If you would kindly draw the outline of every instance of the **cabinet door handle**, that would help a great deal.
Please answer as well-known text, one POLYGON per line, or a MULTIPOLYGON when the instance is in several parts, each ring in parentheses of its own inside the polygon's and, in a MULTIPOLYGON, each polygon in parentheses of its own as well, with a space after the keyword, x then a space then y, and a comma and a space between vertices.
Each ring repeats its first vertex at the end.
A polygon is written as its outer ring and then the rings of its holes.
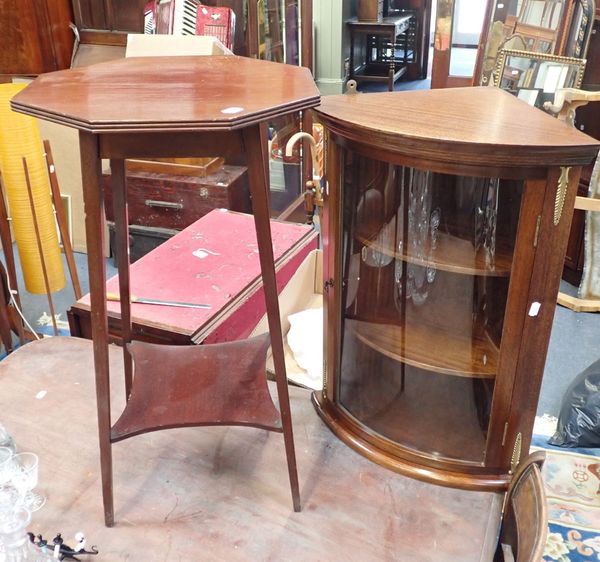
POLYGON ((181 203, 163 201, 155 200, 150 200, 145 200, 145 205, 151 207, 156 207, 170 209, 179 210, 183 209, 183 204, 181 203))

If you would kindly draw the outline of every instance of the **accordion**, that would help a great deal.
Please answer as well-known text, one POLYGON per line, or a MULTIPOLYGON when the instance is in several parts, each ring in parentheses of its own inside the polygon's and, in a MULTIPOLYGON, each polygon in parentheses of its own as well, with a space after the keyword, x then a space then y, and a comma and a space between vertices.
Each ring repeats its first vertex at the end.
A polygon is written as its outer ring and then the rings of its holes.
POLYGON ((235 14, 231 9, 223 7, 212 7, 203 5, 199 0, 155 0, 147 3, 144 8, 144 33, 151 34, 196 35, 207 35, 217 37, 227 48, 232 49, 232 41, 235 30, 235 14))
POLYGON ((216 37, 222 43, 229 49, 232 49, 233 37, 235 30, 235 14, 231 9, 224 7, 211 7, 203 5, 199 5, 197 10, 196 27, 196 34, 216 37))

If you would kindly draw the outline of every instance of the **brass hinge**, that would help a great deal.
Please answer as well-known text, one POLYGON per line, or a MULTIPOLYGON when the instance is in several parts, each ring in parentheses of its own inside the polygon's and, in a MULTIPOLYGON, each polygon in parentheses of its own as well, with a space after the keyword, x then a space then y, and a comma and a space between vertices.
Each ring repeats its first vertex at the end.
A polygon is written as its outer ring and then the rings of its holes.
POLYGON ((506 422, 504 426, 504 428, 502 440, 502 446, 504 446, 505 445, 508 428, 508 422, 506 422))
POLYGON ((520 461, 522 444, 522 434, 519 432, 516 437, 513 449, 511 460, 511 473, 514 473, 520 461))
POLYGON ((560 222, 562 215, 568 184, 570 167, 561 167, 561 171, 557 186, 555 201, 553 222, 556 227, 560 222))
POLYGON ((540 229, 541 223, 541 215, 538 215, 537 218, 536 223, 536 227, 534 237, 534 241, 533 246, 537 248, 538 242, 540 229))

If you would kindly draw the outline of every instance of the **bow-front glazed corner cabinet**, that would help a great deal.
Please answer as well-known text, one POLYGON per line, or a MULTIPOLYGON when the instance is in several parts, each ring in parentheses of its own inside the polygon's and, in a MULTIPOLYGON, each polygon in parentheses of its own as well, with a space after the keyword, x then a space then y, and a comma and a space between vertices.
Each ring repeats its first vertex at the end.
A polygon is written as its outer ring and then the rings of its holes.
POLYGON ((387 467, 424 480, 467 489, 504 489, 520 456, 528 453, 576 190, 582 166, 592 162, 598 150, 597 141, 496 88, 461 88, 457 89, 324 97, 316 111, 327 132, 326 190, 323 225, 326 326, 325 390, 312 395, 318 412, 335 433, 358 452, 387 467))

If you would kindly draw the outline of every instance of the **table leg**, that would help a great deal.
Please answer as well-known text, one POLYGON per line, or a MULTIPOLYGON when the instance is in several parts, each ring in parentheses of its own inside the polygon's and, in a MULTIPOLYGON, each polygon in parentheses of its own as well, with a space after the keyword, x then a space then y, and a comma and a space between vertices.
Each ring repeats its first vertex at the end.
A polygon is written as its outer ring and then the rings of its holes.
MULTIPOLYGON (((4 300, 3 290, 0 294, 0 338, 7 354, 11 353, 13 350, 12 341, 11 326, 8 309, 8 304, 4 300)), ((0 287, 4 288, 3 283, 0 283, 0 287)), ((3 273, 7 273, 4 270, 3 273)))
POLYGON ((354 58, 355 42, 355 35, 353 30, 351 28, 350 33, 350 47, 349 60, 348 79, 354 79, 354 66, 355 62, 354 58))
POLYGON ((260 125, 245 128, 242 132, 248 167, 248 173, 259 253, 266 304, 268 321, 279 403, 294 511, 300 511, 301 507, 296 460, 284 354, 282 333, 273 253, 267 190, 268 186, 267 178, 268 168, 265 167, 264 152, 267 146, 267 139, 262 132, 260 125))
POLYGON ((403 63, 406 67, 408 64, 408 59, 409 61, 408 54, 409 43, 410 23, 407 28, 405 30, 403 34, 404 44, 404 50, 403 63))
MULTIPOLYGON (((0 237, 2 248, 4 252, 8 279, 13 290, 18 289, 15 263, 12 242, 12 238, 9 225, 9 216, 4 197, 5 191, 0 173, 0 237)), ((14 295, 17 304, 21 309, 20 297, 18 293, 14 295)))
POLYGON ((105 524, 110 528, 114 523, 112 458, 110 434, 111 426, 107 312, 106 303, 104 241, 104 214, 101 178, 101 162, 99 156, 99 141, 98 136, 81 131, 79 136, 81 159, 89 277, 91 305, 91 319, 94 359, 102 486, 105 524))
POLYGON ((390 67, 388 77, 388 90, 393 92, 394 88, 395 62, 395 30, 391 30, 390 43, 391 52, 390 61, 390 67))
POLYGON ((115 232, 116 250, 119 281, 121 322, 121 332, 123 347, 125 383, 125 396, 128 401, 131 392, 132 378, 132 359, 126 344, 131 342, 131 316, 130 293, 130 276, 129 272, 130 260, 130 254, 128 224, 127 188, 124 159, 111 159, 111 183, 113 198, 113 209, 115 221, 115 232))

